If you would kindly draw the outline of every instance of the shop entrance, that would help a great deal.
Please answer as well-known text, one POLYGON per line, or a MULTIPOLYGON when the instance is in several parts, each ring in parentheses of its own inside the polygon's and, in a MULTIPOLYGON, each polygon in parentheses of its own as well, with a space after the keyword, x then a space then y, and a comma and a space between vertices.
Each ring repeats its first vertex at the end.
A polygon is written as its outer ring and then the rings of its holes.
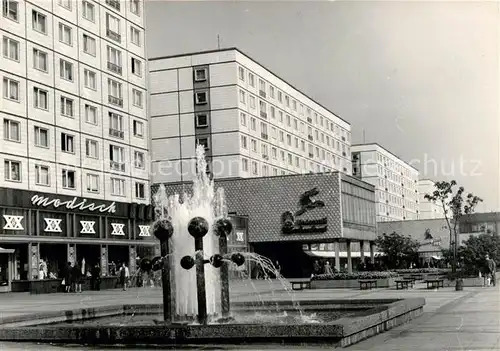
POLYGON ((47 270, 44 275, 47 278, 55 278, 62 277, 62 273, 63 269, 67 263, 67 244, 48 244, 40 243, 40 263, 43 263, 47 270))
POLYGON ((11 285, 13 273, 14 262, 14 251, 16 250, 10 249, 0 248, 0 292, 11 292, 11 285))
POLYGON ((100 266, 100 245, 76 244, 76 255, 79 266, 87 272, 98 263, 100 266), (85 267, 82 267, 84 263, 85 267))
POLYGON ((12 274, 10 278, 13 281, 28 280, 28 244, 20 244, 2 243, 0 248, 13 250, 13 263, 12 274))
POLYGON ((117 272, 124 262, 128 267, 129 263, 129 246, 113 245, 109 245, 108 248, 109 275, 113 276, 117 274, 117 272))

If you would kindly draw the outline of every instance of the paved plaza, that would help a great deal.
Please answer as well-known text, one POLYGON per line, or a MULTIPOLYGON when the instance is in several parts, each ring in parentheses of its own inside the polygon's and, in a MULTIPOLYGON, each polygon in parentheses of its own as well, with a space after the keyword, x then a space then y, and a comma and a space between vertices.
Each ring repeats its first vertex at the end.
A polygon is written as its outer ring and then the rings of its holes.
MULTIPOLYGON (((423 315, 409 323, 383 333, 348 348, 354 350, 500 350, 500 296, 498 288, 467 288, 457 293, 452 287, 436 290, 426 290, 423 284, 417 284, 414 289, 407 290, 379 289, 363 291, 352 289, 338 289, 306 290, 293 292, 287 291, 279 282, 255 281, 240 281, 232 284, 231 293, 232 301, 284 300, 293 297, 298 300, 317 299, 340 299, 425 297, 426 301, 423 315)), ((0 295, 0 319, 16 315, 38 313, 59 310, 69 310, 110 305, 144 303, 161 303, 161 290, 154 288, 142 288, 125 291, 113 290, 75 294, 30 295, 22 293, 0 295)), ((32 344, 0 343, 0 350, 60 350, 65 349, 84 350, 97 349, 73 345, 65 346, 32 344)), ((322 347, 282 347, 278 346, 258 347, 253 346, 244 349, 248 350, 277 349, 317 349, 322 347)), ((217 349, 235 349, 225 346, 217 349)))

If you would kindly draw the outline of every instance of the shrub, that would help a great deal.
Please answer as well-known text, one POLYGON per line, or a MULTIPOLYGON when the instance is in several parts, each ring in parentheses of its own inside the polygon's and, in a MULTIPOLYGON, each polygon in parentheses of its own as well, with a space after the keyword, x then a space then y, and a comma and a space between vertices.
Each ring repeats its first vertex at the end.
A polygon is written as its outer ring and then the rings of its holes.
POLYGON ((382 272, 357 272, 349 274, 350 273, 340 273, 326 274, 316 275, 312 277, 312 280, 349 280, 354 279, 352 280, 359 279, 384 279, 396 277, 399 275, 397 272, 387 271, 382 272))

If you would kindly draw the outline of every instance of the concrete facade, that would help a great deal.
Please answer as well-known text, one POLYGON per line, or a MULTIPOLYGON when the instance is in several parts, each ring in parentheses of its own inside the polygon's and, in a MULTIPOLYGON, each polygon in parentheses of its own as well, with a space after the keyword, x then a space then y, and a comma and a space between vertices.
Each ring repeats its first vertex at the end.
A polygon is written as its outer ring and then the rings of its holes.
POLYGON ((148 141, 149 137, 144 30, 144 5, 142 0, 135 0, 126 2, 107 0, 98 1, 48 0, 41 1, 4 1, 0 21, 0 36, 4 53, 0 57, 1 96, 0 101, 0 171, 0 186, 5 187, 111 201, 149 203, 148 141))
MULTIPOLYGON (((418 196, 419 204, 419 210, 418 219, 427 219, 444 218, 445 211, 441 204, 431 202, 424 198, 427 193, 431 195, 435 190, 435 186, 433 181, 429 179, 422 179, 418 181, 418 190, 419 198, 418 196)), ((451 213, 447 215, 451 217, 451 213)))
POLYGON ((352 145, 352 153, 353 175, 375 186, 375 192, 377 204, 377 222, 417 219, 419 214, 418 180, 419 174, 418 170, 386 149, 375 143, 352 145))
POLYGON ((194 157, 196 144, 204 144, 210 171, 215 179, 263 177, 314 172, 340 171, 351 174, 350 146, 351 142, 351 125, 239 50, 227 49, 149 59, 151 105, 153 183, 183 182, 192 180, 196 174, 194 157))

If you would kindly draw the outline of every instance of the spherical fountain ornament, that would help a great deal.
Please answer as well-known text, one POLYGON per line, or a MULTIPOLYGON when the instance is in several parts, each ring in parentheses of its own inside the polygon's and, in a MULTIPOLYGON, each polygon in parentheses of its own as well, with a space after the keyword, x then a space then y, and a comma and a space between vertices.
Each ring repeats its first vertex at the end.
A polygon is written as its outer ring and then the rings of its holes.
POLYGON ((152 268, 153 271, 158 271, 162 269, 163 260, 160 256, 155 256, 151 262, 152 268))
POLYGON ((147 272, 151 271, 152 267, 152 263, 150 259, 145 258, 140 261, 140 267, 141 271, 147 272))
POLYGON ((181 266, 181 267, 187 270, 191 269, 195 264, 195 261, 193 257, 191 256, 185 256, 183 257, 182 258, 180 262, 181 266))
POLYGON ((194 217, 189 221, 188 226, 188 231, 192 237, 197 238, 201 238, 205 236, 208 232, 209 228, 209 225, 207 221, 202 217, 194 217))
POLYGON ((153 224, 153 233, 156 238, 161 241, 163 241, 167 240, 173 235, 174 229, 171 223, 171 222, 166 219, 161 219, 153 224))
POLYGON ((233 262, 238 266, 239 266, 243 265, 245 261, 245 257, 240 253, 235 253, 231 255, 231 261, 233 262))
POLYGON ((223 264, 223 256, 219 254, 214 254, 214 255, 210 257, 210 262, 212 266, 216 268, 220 268, 223 264))
POLYGON ((221 235, 228 236, 232 231, 232 224, 230 220, 226 218, 221 218, 216 221, 215 226, 215 234, 218 236, 223 236, 221 235))

